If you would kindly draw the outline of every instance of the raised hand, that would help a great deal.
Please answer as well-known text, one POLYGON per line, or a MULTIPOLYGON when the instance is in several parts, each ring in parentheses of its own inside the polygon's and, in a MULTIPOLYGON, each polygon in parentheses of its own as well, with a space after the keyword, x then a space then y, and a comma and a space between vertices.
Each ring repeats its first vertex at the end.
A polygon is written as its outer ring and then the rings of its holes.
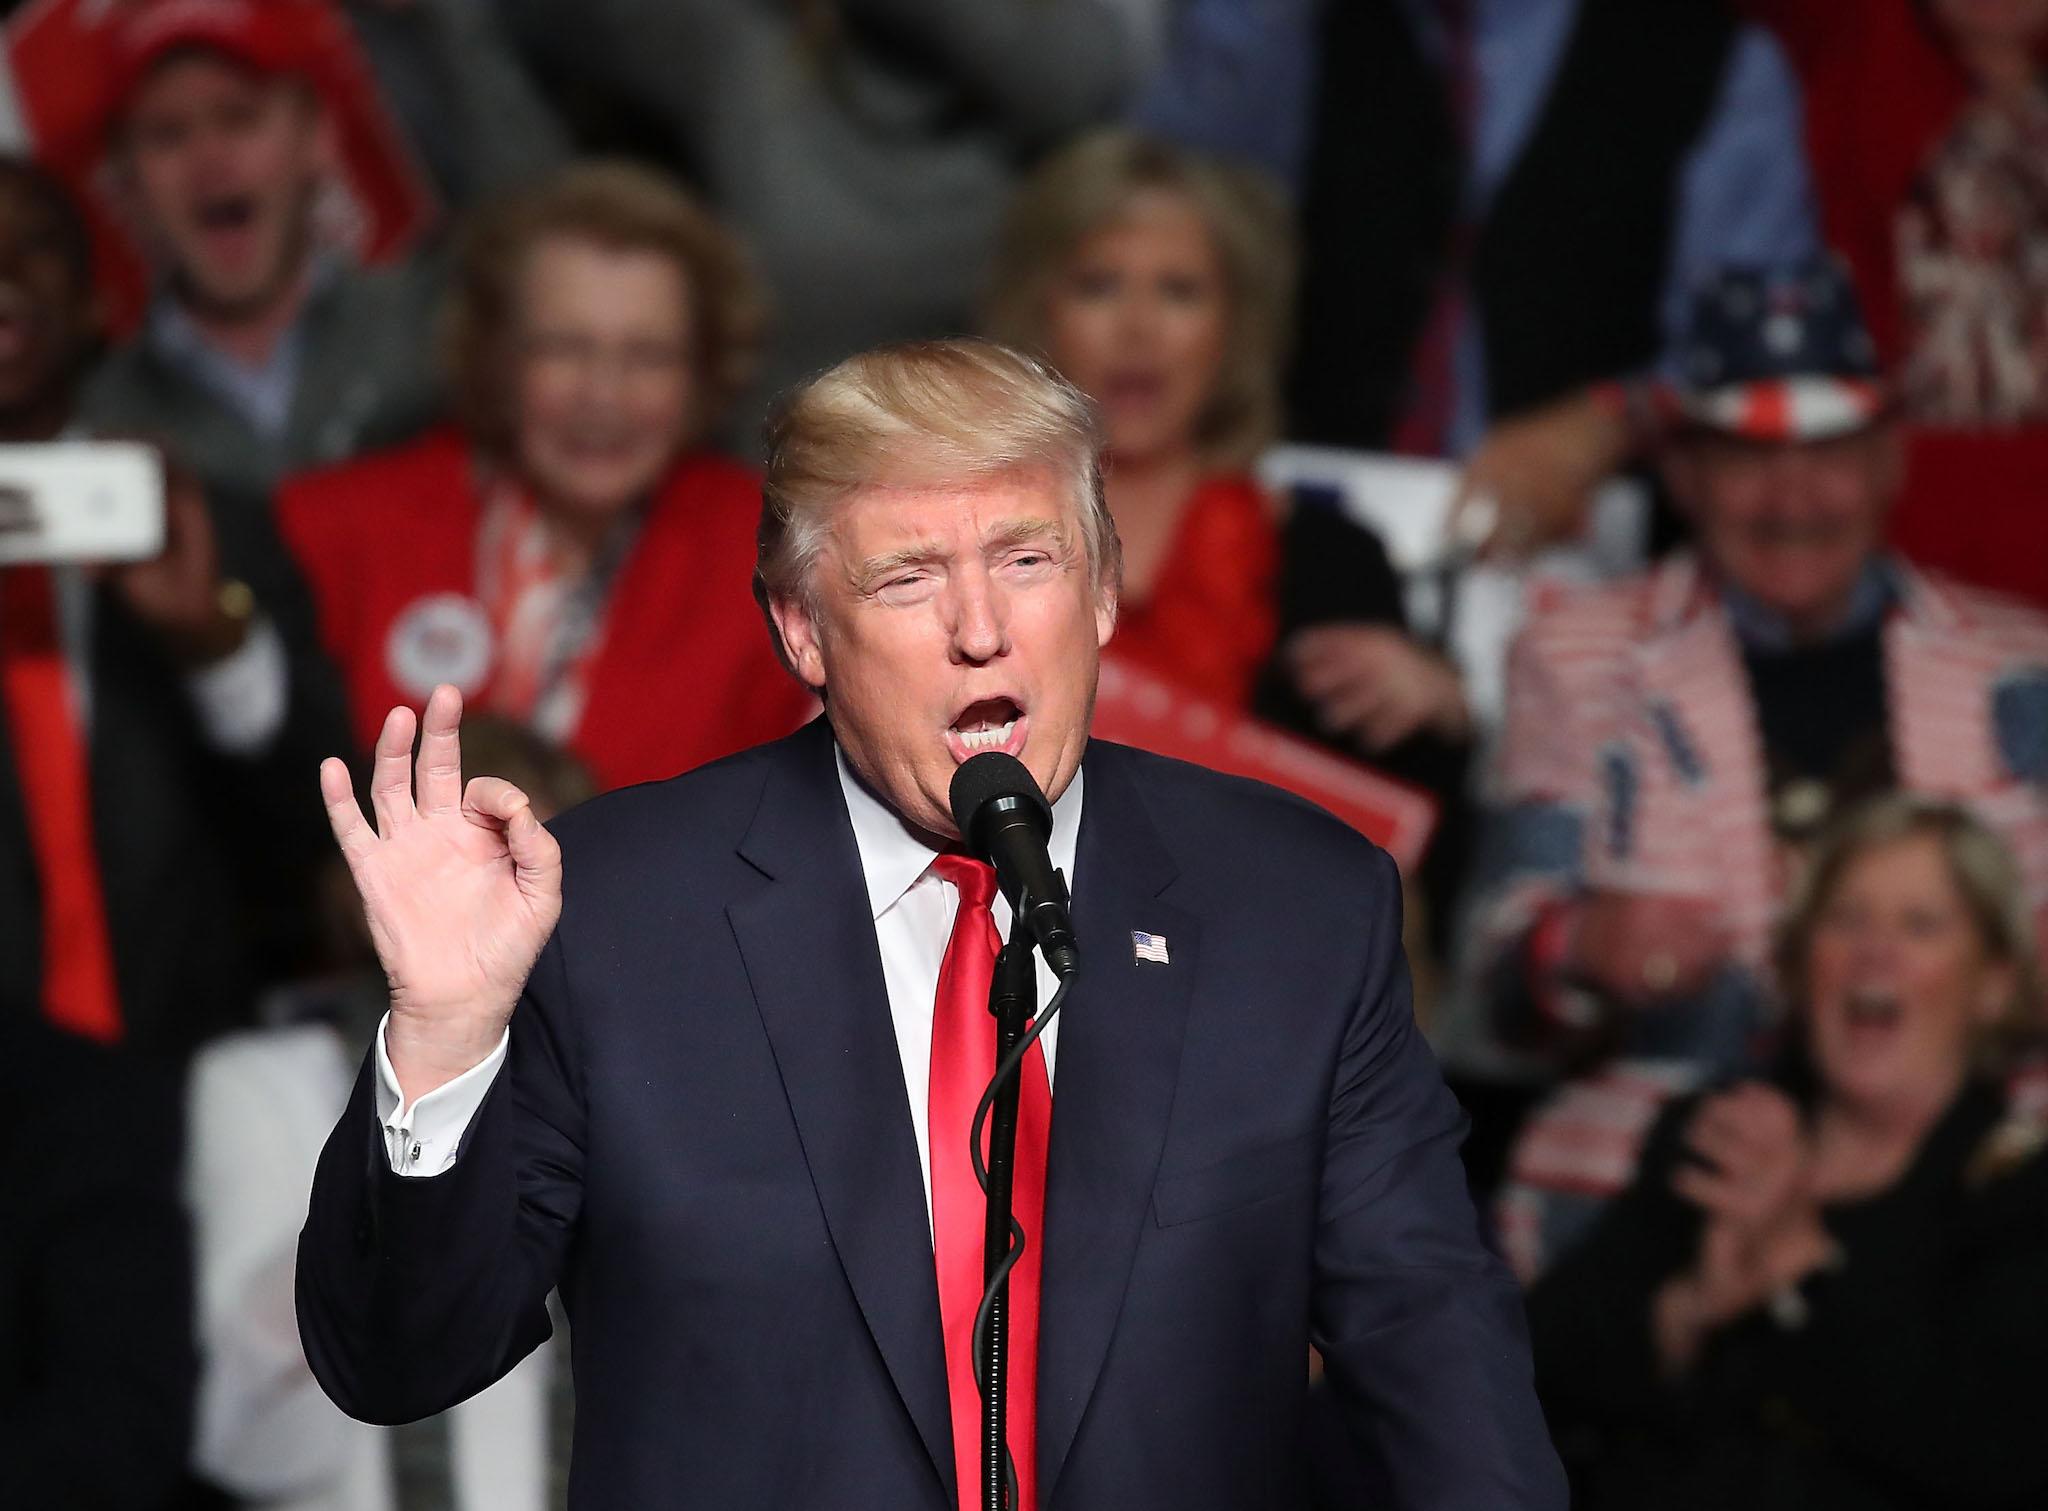
POLYGON ((437 686, 425 710, 415 789, 412 753, 415 720, 409 708, 393 708, 377 740, 371 789, 376 829, 365 818, 354 797, 344 763, 331 757, 321 767, 321 787, 330 822, 363 903, 369 931, 391 987, 391 1017, 385 1046, 408 1103, 483 1061, 497 1044, 535 962, 560 917, 561 861, 559 846, 534 815, 526 795, 503 779, 484 777, 462 784, 459 733, 462 699, 457 688, 437 686))
POLYGON ((1425 728, 1453 741, 1469 738, 1472 726, 1462 679, 1451 661, 1415 642, 1399 629, 1363 624, 1331 624, 1304 629, 1290 640, 1285 654, 1297 688, 1315 707, 1319 718, 1330 732, 1352 736, 1370 752, 1380 752, 1425 728))
POLYGON ((1810 1150, 1798 1108, 1781 1090, 1750 1081, 1704 1099, 1686 1129, 1683 1140, 1694 1161, 1681 1164, 1672 1176, 1673 1190, 1717 1220, 1754 1239, 1764 1238, 1802 1213, 1810 1197, 1807 1185, 1810 1150))
POLYGON ((240 648, 248 627, 248 617, 226 612, 216 535, 202 488, 192 473, 166 459, 165 464, 165 544, 155 559, 103 567, 105 577, 133 615, 154 630, 166 648, 179 659, 193 665, 209 664, 240 648))
POLYGON ((1493 558, 1518 558, 1576 535, 1587 522, 1593 490, 1627 461, 1631 440, 1627 419, 1588 389, 1494 426, 1467 459, 1454 504, 1454 533, 1463 539, 1480 538, 1482 553, 1493 558))
POLYGON ((1691 1267, 1662 1286, 1653 1304, 1653 1337, 1667 1371, 1684 1373, 1710 1334, 1769 1302, 1773 1296, 1829 1262, 1835 1248, 1820 1219, 1811 1186, 1811 1152, 1798 1109, 1781 1091, 1751 1082, 1706 1098, 1683 1134, 1690 1158, 1672 1173, 1672 1190, 1703 1211, 1700 1245, 1691 1267))

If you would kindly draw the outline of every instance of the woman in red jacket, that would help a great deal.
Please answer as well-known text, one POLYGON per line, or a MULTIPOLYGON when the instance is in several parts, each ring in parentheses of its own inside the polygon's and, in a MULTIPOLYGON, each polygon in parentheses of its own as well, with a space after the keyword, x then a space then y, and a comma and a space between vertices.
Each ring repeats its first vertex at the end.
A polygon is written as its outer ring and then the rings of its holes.
POLYGON ((1260 181, 1175 147, 1118 131, 1085 137, 1044 164, 1015 199, 998 249, 986 323, 998 338, 1041 351, 1100 406, 1108 444, 1106 494, 1123 550, 1123 589, 1111 652, 1226 706, 1248 706, 1352 750, 1382 755, 1417 736, 1461 743, 1467 734, 1464 693, 1452 665, 1403 633, 1398 586, 1377 540, 1327 510, 1288 510, 1262 490, 1249 469, 1280 426, 1278 382, 1292 291, 1293 250, 1284 206, 1260 181))
POLYGON ((1243 706, 1276 638, 1277 508, 1250 475, 1250 465, 1277 428, 1276 377, 1290 263, 1283 213, 1258 185, 1164 144, 1108 132, 1085 139, 1042 166, 1013 202, 998 251, 987 323, 996 337, 1040 352, 1100 406, 1108 447, 1107 496, 1123 551, 1123 585, 1113 652, 1226 705, 1243 706))
POLYGON ((760 323, 754 286, 734 243, 703 211, 657 176, 625 165, 578 166, 482 218, 467 241, 448 312, 448 358, 460 421, 401 448, 293 479, 280 494, 281 526, 313 585, 324 642, 344 672, 359 739, 367 746, 394 702, 421 704, 437 682, 456 683, 472 705, 511 718, 581 756, 604 786, 661 778, 790 730, 806 717, 810 698, 778 665, 750 589, 760 488, 749 468, 696 448, 747 376, 760 323))

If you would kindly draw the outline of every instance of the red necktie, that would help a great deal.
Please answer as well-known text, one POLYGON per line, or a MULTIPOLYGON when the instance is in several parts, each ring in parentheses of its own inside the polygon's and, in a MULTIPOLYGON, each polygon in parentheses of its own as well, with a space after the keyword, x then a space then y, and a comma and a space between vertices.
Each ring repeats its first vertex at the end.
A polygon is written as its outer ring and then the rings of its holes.
POLYGON ((47 569, 21 566, 0 573, 0 688, 39 885, 42 955, 42 998, 45 1016, 60 1028, 105 1042, 118 1041, 122 1029, 93 831, 88 757, 72 704, 69 673, 58 637, 52 584, 47 569))
MULTIPOLYGON (((935 1253, 961 1511, 980 1511, 982 1410, 973 1370, 973 1324, 983 1293, 985 1203, 967 1149, 973 1114, 995 1069, 995 1022, 987 1008, 999 940, 990 909, 996 882, 991 866, 964 856, 940 855, 931 869, 958 890, 958 909, 938 980, 933 1029, 928 1109, 935 1253)), ((1018 1480, 1017 1511, 1036 1507, 1036 1372, 1046 1159, 1051 1113, 1049 1082, 1040 1048, 1035 1043, 1023 1060, 1012 1207, 1027 1236, 1027 1249, 1009 1279, 1007 1437, 1018 1480)))

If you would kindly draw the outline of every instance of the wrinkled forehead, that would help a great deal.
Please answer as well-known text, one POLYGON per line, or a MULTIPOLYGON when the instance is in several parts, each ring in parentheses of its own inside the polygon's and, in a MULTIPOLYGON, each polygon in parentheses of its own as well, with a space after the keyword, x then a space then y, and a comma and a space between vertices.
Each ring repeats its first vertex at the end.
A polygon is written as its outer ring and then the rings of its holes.
POLYGON ((262 97, 290 95, 303 98, 308 107, 319 103, 308 80, 294 72, 266 67, 228 47, 206 40, 191 40, 172 45, 148 61, 136 75, 120 108, 130 123, 158 109, 184 107, 196 101, 225 96, 262 97))
POLYGON ((1880 423, 1833 436, 1800 438, 1761 438, 1706 429, 1695 430, 1679 440, 1678 445, 1715 468, 1736 471, 1789 463, 1805 468, 1864 467, 1880 456, 1890 431, 1880 423))
POLYGON ((572 229, 551 229, 540 232, 514 254, 513 316, 522 326, 643 334, 659 339, 680 340, 688 337, 694 312, 689 270, 678 257, 658 247, 624 244, 572 229))
POLYGON ((827 549, 847 568, 875 555, 916 551, 947 555, 981 552, 996 547, 1035 540, 1079 550, 1083 542, 1082 522, 1070 489, 1048 468, 1020 468, 957 481, 876 482, 853 489, 832 505, 826 523, 827 549))
POLYGON ((1947 848, 1937 834, 1919 829, 1870 840, 1843 856, 1820 897, 1824 905, 1852 901, 1895 901, 1940 910, 1963 908, 1966 900, 1947 848))

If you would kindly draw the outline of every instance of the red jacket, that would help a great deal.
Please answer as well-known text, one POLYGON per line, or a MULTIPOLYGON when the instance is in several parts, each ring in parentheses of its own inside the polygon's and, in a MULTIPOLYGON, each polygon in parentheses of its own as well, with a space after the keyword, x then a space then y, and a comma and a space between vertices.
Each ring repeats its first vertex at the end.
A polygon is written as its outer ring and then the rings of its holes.
MULTIPOLYGON (((659 779, 791 731, 813 707, 809 695, 778 663, 750 589, 760 497, 757 476, 731 460, 700 454, 682 459, 664 483, 614 582, 598 647, 588 670, 587 702, 569 745, 605 787, 659 779)), ((475 600, 481 508, 471 447, 458 430, 443 427, 405 446, 291 479, 279 493, 280 528, 311 583, 323 643, 342 671, 357 737, 367 749, 392 705, 420 706, 436 681, 454 681, 471 700, 485 695, 497 670, 488 621, 475 600)))
POLYGON ((1126 598, 1120 605, 1112 652, 1214 702, 1236 709, 1248 705, 1259 670, 1272 652, 1278 626, 1277 593, 1279 536, 1269 505, 1254 478, 1224 474, 1205 480, 1188 500, 1147 599, 1126 598))

